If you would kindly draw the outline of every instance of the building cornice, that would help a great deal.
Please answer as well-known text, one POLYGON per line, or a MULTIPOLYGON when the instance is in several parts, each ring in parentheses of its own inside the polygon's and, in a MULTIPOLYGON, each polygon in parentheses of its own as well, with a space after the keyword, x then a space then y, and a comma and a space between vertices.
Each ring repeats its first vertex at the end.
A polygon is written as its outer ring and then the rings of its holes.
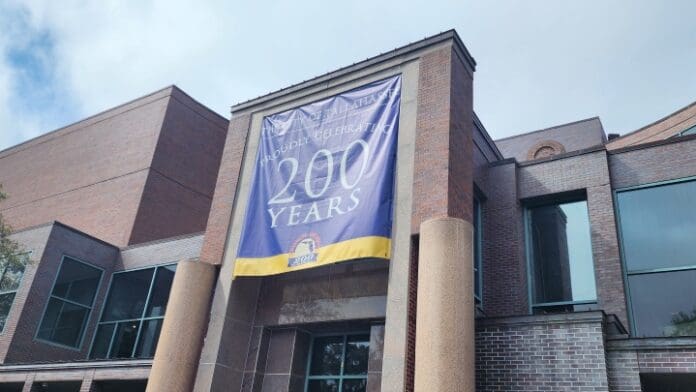
POLYGON ((453 43, 454 51, 467 67, 469 72, 473 73, 475 71, 476 63, 458 35, 455 30, 449 30, 441 33, 392 50, 339 69, 315 77, 297 84, 292 85, 246 101, 241 102, 232 106, 230 111, 233 113, 247 110, 251 108, 281 97, 314 87, 331 80, 392 60, 412 54, 449 41, 453 43))

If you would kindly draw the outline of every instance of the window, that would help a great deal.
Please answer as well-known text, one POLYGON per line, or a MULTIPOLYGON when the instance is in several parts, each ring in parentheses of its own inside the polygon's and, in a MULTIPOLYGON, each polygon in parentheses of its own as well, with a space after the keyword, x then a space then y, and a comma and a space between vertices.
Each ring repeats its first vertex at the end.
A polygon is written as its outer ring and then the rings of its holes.
POLYGON ((694 125, 684 130, 673 136, 674 137, 678 137, 696 134, 696 125, 694 125))
POLYGON ((696 250, 696 210, 693 205, 696 198, 696 181, 684 181, 674 183, 617 191, 616 196, 623 261, 625 267, 633 334, 642 337, 681 336, 696 336, 696 250))
POLYGON ((168 299, 176 268, 176 264, 151 268, 114 273, 108 295, 91 349, 90 358, 94 359, 107 358, 152 358, 154 355, 165 314, 168 299))
POLYGON ((19 261, 18 263, 3 261, 0 265, 0 332, 3 331, 13 303, 18 289, 20 285, 25 269, 28 258, 28 254, 24 254, 19 257, 19 261))
POLYGON ((102 270, 72 258, 64 256, 44 313, 37 335, 37 339, 74 348, 78 348, 81 344, 83 333, 90 314, 102 274, 102 270))
POLYGON ((366 392, 369 351, 369 334, 350 334, 352 335, 320 336, 313 339, 310 355, 306 388, 306 392, 366 392))
POLYGON ((528 208, 526 213, 527 229, 527 247, 530 276, 530 294, 533 313, 577 311, 592 309, 596 303, 596 290, 588 211, 586 201, 577 201, 568 203, 552 204, 528 208))
POLYGON ((478 198, 474 197, 473 221, 474 223, 474 297, 476 306, 482 304, 482 233, 481 204, 478 198))

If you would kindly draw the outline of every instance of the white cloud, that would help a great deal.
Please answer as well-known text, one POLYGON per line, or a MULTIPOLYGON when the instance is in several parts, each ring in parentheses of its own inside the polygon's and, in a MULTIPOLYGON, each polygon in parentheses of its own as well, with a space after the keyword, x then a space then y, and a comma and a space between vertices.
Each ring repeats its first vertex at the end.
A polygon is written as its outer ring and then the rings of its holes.
POLYGON ((646 0, 559 2, 551 0, 528 2, 510 0, 497 2, 459 1, 357 1, 343 2, 271 0, 265 1, 104 0, 99 2, 35 0, 0 2, 0 64, 0 149, 174 83, 217 112, 227 117, 230 105, 297 82, 453 27, 457 29, 479 64, 475 84, 476 111, 495 138, 600 114, 608 131, 628 131, 660 117, 696 99, 696 74, 691 71, 696 63, 696 25, 690 19, 696 9, 696 3, 676 0, 667 5, 646 0), (21 70, 6 61, 8 46, 44 33, 52 39, 45 61, 51 62, 49 83, 23 91, 16 90, 21 70), (22 9, 27 22, 10 36, 5 32, 22 9), (26 95, 32 99, 17 107, 26 95))

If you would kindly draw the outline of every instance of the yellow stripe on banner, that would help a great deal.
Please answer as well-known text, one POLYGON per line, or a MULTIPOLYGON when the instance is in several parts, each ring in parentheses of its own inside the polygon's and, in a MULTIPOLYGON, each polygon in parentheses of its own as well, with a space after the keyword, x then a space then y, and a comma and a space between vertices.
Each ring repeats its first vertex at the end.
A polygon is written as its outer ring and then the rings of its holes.
POLYGON ((352 259, 365 258, 377 258, 390 259, 391 240, 385 237, 367 236, 327 245, 317 249, 317 260, 292 267, 288 267, 289 253, 263 258, 236 258, 233 276, 260 276, 273 275, 291 271, 301 270, 352 259))

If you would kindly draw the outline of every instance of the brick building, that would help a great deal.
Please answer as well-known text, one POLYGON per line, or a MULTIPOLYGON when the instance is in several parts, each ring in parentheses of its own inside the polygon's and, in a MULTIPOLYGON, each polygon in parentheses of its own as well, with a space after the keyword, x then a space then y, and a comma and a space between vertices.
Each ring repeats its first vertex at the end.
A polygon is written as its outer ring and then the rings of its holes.
POLYGON ((624 136, 607 135, 597 117, 493 141, 473 110, 475 61, 452 30, 232 107, 230 122, 172 86, 0 152, 0 182, 10 198, 0 204, 0 212, 16 229, 12 237, 27 249, 25 266, 3 266, 0 287, 0 391, 368 391, 693 391, 696 387, 696 269, 694 238, 696 227, 696 103, 624 136), (272 276, 232 278, 263 117, 327 97, 394 75, 402 77, 391 260, 355 260, 272 276))

